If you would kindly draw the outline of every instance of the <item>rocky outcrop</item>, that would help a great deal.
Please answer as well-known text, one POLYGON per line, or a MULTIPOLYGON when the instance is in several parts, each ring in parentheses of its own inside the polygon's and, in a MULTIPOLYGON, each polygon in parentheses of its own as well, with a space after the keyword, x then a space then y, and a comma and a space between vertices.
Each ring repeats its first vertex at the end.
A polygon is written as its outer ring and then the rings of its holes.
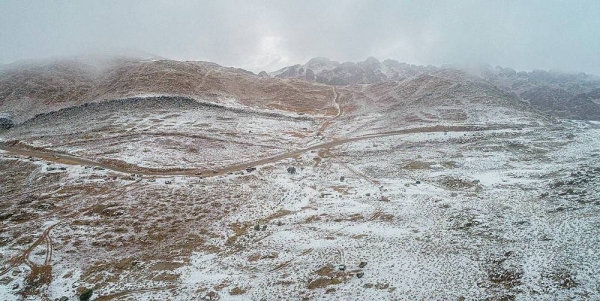
MULTIPOLYGON (((272 75, 282 78, 294 78, 311 82, 315 81, 322 84, 343 86, 350 85, 363 85, 367 84, 376 85, 391 85, 405 81, 411 82, 415 79, 426 78, 430 76, 459 83, 452 90, 463 90, 474 85, 485 85, 489 91, 495 90, 494 94, 510 94, 510 98, 519 99, 525 102, 538 111, 561 118, 592 120, 600 120, 600 78, 595 76, 582 73, 572 74, 555 71, 534 70, 530 72, 518 71, 511 68, 493 67, 487 64, 455 65, 444 65, 440 68, 432 66, 416 66, 388 59, 381 62, 372 56, 361 62, 348 62, 342 63, 319 57, 312 59, 303 65, 295 65, 278 70, 272 75)), ((421 91, 428 95, 439 93, 439 89, 430 90, 426 89, 421 91)))
POLYGON ((308 81, 315 81, 326 84, 333 85, 372 84, 393 80, 400 80, 408 77, 422 74, 431 71, 439 69, 434 67, 415 66, 393 60, 385 60, 382 62, 371 56, 364 61, 356 63, 352 62, 341 63, 321 57, 310 59, 305 65, 295 65, 283 68, 270 74, 279 78, 295 78, 308 81))
POLYGON ((525 100, 534 108, 547 113, 563 118, 591 120, 600 120, 600 106, 597 102, 600 98, 600 88, 591 92, 574 95, 560 88, 554 88, 546 86, 541 86, 522 93, 521 97, 525 100))

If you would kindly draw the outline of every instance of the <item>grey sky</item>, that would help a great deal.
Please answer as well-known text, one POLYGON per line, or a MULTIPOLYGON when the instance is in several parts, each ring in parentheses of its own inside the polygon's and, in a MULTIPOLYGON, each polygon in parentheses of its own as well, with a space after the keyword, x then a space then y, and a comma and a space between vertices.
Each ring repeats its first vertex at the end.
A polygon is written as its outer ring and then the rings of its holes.
POLYGON ((397 1, 301 1, 188 1, 158 0, 130 1, 36 1, 0 0, 0 63, 9 63, 17 60, 91 53, 139 51, 179 60, 209 60, 223 65, 240 67, 255 71, 271 71, 284 66, 304 62, 314 56, 323 56, 340 61, 358 61, 372 55, 380 59, 390 58, 416 64, 432 64, 484 62, 494 65, 508 66, 519 70, 554 69, 600 74, 600 0, 560 1, 556 0, 524 1, 397 1))

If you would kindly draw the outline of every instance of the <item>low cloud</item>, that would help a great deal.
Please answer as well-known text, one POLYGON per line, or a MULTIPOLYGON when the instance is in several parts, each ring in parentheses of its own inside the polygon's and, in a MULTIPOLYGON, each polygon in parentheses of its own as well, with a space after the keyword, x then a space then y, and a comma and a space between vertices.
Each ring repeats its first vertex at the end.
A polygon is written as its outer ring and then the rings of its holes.
POLYGON ((600 18, 596 15, 600 10, 600 2, 595 0, 569 1, 339 1, 178 1, 150 0, 146 1, 7 1, 0 3, 0 62, 6 63, 26 59, 121 51, 139 51, 179 60, 206 60, 256 71, 264 70, 271 71, 284 66, 304 62, 312 57, 322 56, 341 61, 358 61, 372 55, 381 59, 390 58, 414 64, 481 63, 513 67, 520 70, 543 69, 556 69, 600 74, 600 18))

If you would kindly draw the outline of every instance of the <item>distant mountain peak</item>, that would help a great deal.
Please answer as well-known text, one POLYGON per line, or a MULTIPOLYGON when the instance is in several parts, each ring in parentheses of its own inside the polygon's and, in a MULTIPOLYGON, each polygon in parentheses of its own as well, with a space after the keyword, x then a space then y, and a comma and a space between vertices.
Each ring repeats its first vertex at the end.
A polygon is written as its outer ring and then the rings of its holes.
POLYGON ((368 57, 364 62, 364 63, 372 65, 376 65, 380 64, 380 61, 374 57, 368 57))
POLYGON ((311 59, 307 62, 307 66, 309 64, 328 64, 333 62, 329 59, 325 57, 315 57, 311 59))

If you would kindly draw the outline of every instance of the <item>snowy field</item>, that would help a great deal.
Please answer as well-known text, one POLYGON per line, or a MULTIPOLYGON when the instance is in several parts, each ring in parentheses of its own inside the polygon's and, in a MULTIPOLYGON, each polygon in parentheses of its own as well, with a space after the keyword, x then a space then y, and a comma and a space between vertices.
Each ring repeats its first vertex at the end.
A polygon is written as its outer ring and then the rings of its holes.
MULTIPOLYGON (((258 166, 257 170, 204 178, 133 175, 83 166, 58 164, 0 152, 1 175, 0 300, 73 298, 89 289, 96 300, 218 300, 422 300, 536 300, 600 299, 600 167, 600 125, 593 123, 564 121, 559 124, 473 132, 417 133, 366 139, 305 152, 294 157, 258 166)), ((145 166, 193 165, 217 161, 220 166, 246 159, 284 152, 313 143, 318 122, 285 118, 218 115, 207 108, 136 116, 106 115, 107 123, 130 126, 124 133, 111 131, 98 119, 60 146, 61 134, 18 132, 25 141, 76 155, 113 158, 145 166), (203 145, 197 137, 168 135, 157 137, 145 133, 168 132, 171 125, 184 135, 202 135, 210 138, 209 147, 196 153, 186 149, 203 145), (251 142, 227 133, 240 132, 239 126, 253 133, 251 142), (120 136, 134 132, 125 148, 120 136)))

